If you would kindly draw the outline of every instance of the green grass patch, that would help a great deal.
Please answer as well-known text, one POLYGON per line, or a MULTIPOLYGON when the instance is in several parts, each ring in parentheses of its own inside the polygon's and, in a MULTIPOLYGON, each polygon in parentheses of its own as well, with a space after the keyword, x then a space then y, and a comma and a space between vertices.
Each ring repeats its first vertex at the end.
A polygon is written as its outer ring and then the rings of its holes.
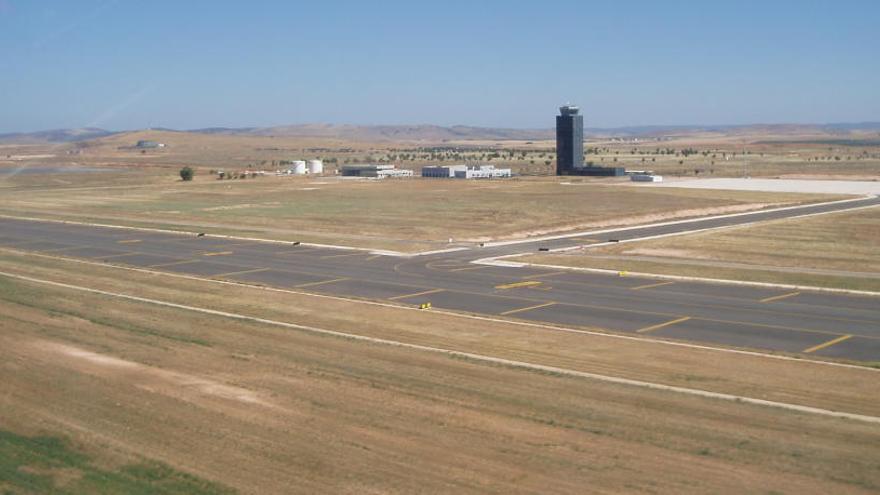
POLYGON ((231 489, 181 472, 159 462, 151 461, 125 465, 117 469, 106 469, 95 466, 87 455, 75 450, 67 440, 58 437, 42 436, 28 437, 0 429, 0 493, 9 494, 219 494, 235 493, 231 489))

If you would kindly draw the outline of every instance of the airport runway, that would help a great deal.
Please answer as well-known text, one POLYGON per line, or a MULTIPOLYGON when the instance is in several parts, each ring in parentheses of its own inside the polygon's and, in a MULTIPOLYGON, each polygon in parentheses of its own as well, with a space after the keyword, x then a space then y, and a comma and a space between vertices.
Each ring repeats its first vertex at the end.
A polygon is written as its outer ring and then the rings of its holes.
MULTIPOLYGON (((670 281, 577 272, 477 265, 470 263, 474 259, 577 245, 586 242, 580 237, 481 248, 409 258, 378 255, 363 251, 176 234, 15 219, 0 219, 0 247, 247 283, 416 305, 428 302, 438 308, 576 327, 599 328, 614 332, 760 350, 782 351, 861 361, 880 361, 880 298, 718 284, 670 281)), ((661 226, 620 229, 593 236, 592 241, 623 240, 880 204, 880 197, 854 202, 677 223, 661 226)))

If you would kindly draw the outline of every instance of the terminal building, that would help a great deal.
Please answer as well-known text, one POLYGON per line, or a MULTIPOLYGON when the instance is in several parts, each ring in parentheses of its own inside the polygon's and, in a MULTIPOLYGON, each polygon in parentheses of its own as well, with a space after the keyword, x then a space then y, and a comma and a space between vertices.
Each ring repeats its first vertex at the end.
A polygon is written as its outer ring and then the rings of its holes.
POLYGON ((341 175, 348 177, 360 177, 384 179, 385 178, 399 178, 414 177, 413 170, 403 169, 397 169, 395 165, 377 164, 354 164, 352 165, 344 165, 341 170, 341 175))
POLYGON ((556 118, 557 169, 556 175, 611 176, 625 176, 625 169, 621 167, 604 167, 584 166, 583 155, 583 117, 579 112, 579 107, 571 105, 560 106, 560 114, 556 118))
POLYGON ((462 164, 463 165, 437 166, 423 167, 421 174, 423 178, 457 178, 461 179, 502 178, 512 177, 512 170, 508 168, 497 168, 493 165, 488 165, 470 166, 462 164))

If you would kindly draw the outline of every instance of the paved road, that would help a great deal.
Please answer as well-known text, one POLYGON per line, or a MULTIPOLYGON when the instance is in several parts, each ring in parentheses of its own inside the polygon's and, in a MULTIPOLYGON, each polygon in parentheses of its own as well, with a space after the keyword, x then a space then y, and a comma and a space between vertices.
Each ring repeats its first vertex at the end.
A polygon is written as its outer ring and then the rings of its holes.
MULTIPOLYGON (((433 307, 535 321, 737 347, 800 353, 862 361, 880 361, 880 298, 691 282, 674 282, 644 278, 535 269, 473 265, 471 259, 577 245, 585 240, 576 238, 507 245, 410 258, 375 255, 368 252, 261 242, 254 242, 26 220, 0 219, 0 246, 184 274, 362 298, 392 300, 406 304, 432 303, 433 307)), ((827 211, 880 204, 880 199, 874 198, 857 202, 680 223, 665 226, 629 228, 590 237, 594 240, 628 239, 827 211)))

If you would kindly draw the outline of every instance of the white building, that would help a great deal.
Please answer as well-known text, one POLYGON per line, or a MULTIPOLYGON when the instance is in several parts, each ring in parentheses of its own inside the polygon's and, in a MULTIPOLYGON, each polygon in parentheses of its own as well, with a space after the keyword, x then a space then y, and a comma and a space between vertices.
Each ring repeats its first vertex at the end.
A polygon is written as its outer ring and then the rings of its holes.
POLYGON ((422 170, 422 177, 439 178, 460 178, 467 179, 490 178, 503 178, 512 176, 511 168, 497 169, 492 165, 469 166, 465 165, 453 165, 449 166, 444 166, 424 167, 422 170))
POLYGON ((658 175, 644 174, 634 174, 630 176, 632 181, 637 182, 663 182, 663 177, 658 175))
POLYGON ((344 165, 341 170, 341 175, 349 177, 366 177, 382 179, 387 178, 402 178, 413 177, 414 174, 412 170, 404 169, 397 169, 395 165, 362 164, 356 165, 344 165))

